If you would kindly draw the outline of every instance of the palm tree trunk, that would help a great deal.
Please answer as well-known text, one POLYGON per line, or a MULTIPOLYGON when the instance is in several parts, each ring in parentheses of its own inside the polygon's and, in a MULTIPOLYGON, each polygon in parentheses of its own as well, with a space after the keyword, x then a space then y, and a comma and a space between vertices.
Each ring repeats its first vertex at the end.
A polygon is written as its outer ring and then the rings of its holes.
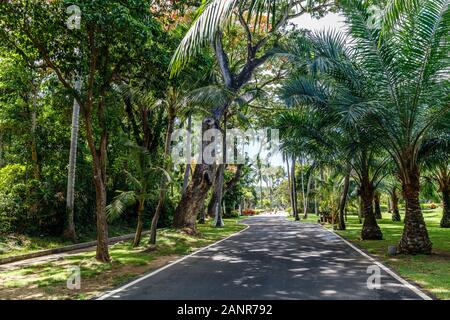
MULTIPOLYGON (((63 233, 63 237, 72 241, 76 243, 77 239, 75 228, 74 217, 74 197, 75 189, 76 167, 77 149, 78 143, 79 121, 79 115, 80 107, 77 100, 75 98, 73 104, 71 138, 70 147, 69 164, 68 175, 66 205, 67 218, 66 225, 65 229, 63 233)), ((76 89, 79 93, 81 89, 81 80, 77 79, 75 83, 75 91, 76 89)))
POLYGON ((396 188, 393 188, 391 192, 391 201, 392 221, 397 222, 401 221, 401 217, 399 211, 399 206, 398 208, 399 202, 399 201, 397 193, 396 188))
POLYGON ((442 196, 443 212, 443 216, 441 220, 440 225, 442 228, 450 228, 450 186, 446 185, 443 189, 442 187, 442 196))
POLYGON ((141 241, 141 239, 144 223, 144 219, 143 214, 144 216, 145 201, 142 199, 138 201, 138 211, 137 216, 138 216, 135 236, 132 247, 138 247, 141 241))
POLYGON ((296 167, 296 158, 294 155, 292 158, 291 173, 292 187, 293 207, 293 214, 295 218, 296 222, 300 220, 298 212, 298 208, 297 203, 298 203, 296 185, 295 169, 296 167))
POLYGON ((339 220, 338 229, 341 230, 346 230, 345 217, 345 211, 347 200, 350 182, 351 166, 350 162, 347 165, 347 169, 345 178, 344 182, 344 186, 340 203, 339 212, 339 220))
POLYGON ((363 208, 363 214, 364 220, 361 235, 361 240, 382 240, 383 236, 381 230, 378 225, 376 220, 373 207, 374 199, 374 195, 375 191, 373 186, 366 177, 361 184, 361 190, 360 190, 363 208))
POLYGON ((292 210, 292 214, 294 214, 294 207, 293 198, 292 187, 291 174, 289 166, 289 160, 287 156, 286 157, 286 164, 288 179, 288 184, 289 194, 290 202, 292 210))
MULTIPOLYGON (((164 203, 165 187, 166 189, 167 183, 166 178, 162 176, 162 180, 160 184, 159 197, 157 207, 151 223, 149 245, 156 245, 157 227, 159 218, 163 209, 164 203)), ((172 134, 174 129, 175 119, 175 110, 173 105, 170 105, 168 112, 168 125, 166 135, 164 155, 166 159, 170 152, 170 146, 172 138, 172 134)))
POLYGON ((302 198, 303 206, 303 219, 306 219, 307 217, 307 205, 304 180, 304 172, 303 163, 303 159, 304 158, 300 157, 300 161, 301 177, 302 198))
POLYGON ((377 191, 374 196, 374 203, 375 215, 376 219, 382 219, 381 207, 380 202, 380 195, 377 191))
POLYGON ((428 233, 423 216, 421 211, 419 199, 420 185, 418 168, 415 166, 411 169, 409 169, 402 175, 403 179, 403 195, 406 203, 405 224, 401 240, 398 247, 401 253, 412 254, 431 254, 432 248, 432 244, 429 238, 428 233))

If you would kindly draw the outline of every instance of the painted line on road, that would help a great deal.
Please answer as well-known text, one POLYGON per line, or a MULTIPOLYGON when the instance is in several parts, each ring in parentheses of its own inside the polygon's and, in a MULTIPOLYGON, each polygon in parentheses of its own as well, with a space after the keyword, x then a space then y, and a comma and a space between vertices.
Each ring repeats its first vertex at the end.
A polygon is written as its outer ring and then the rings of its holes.
POLYGON ((100 296, 95 300, 104 300, 136 284, 157 274, 164 270, 189 258, 216 245, 231 238, 240 234, 249 229, 251 227, 247 224, 246 228, 221 240, 218 241, 200 249, 175 261, 156 270, 137 279, 119 288, 107 293, 100 296))
POLYGON ((431 297, 424 293, 424 292, 401 277, 389 268, 372 257, 351 243, 343 237, 335 232, 332 231, 325 227, 321 225, 322 228, 333 234, 337 236, 345 243, 356 251, 363 256, 367 258, 394 278, 406 287, 412 291, 424 300, 433 300, 431 297))

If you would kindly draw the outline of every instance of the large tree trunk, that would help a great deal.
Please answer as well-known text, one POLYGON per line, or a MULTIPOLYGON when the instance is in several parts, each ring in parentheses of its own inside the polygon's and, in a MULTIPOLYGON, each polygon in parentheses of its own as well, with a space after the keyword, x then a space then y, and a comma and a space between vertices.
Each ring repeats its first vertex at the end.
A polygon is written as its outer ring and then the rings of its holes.
POLYGON ((401 253, 412 254, 431 254, 432 246, 421 210, 419 201, 420 183, 419 179, 420 177, 419 172, 417 167, 413 167, 407 171, 402 175, 403 191, 403 195, 406 203, 405 224, 401 240, 398 247, 401 253))
POLYGON ((374 199, 374 195, 375 191, 373 186, 367 179, 363 179, 361 186, 360 194, 362 199, 363 213, 364 220, 361 235, 362 240, 381 240, 383 236, 381 230, 378 225, 375 216, 373 207, 374 199))
POLYGON ((374 203, 375 215, 376 219, 382 219, 382 215, 380 201, 380 195, 377 191, 374 196, 374 203))
MULTIPOLYGON (((203 203, 212 184, 212 180, 213 174, 212 169, 212 165, 204 163, 203 161, 195 165, 195 167, 192 178, 186 190, 182 195, 181 199, 174 213, 173 222, 173 227, 179 229, 187 228, 195 232, 196 230, 196 217, 203 203)), ((218 122, 211 118, 205 118, 202 124, 202 133, 213 128, 219 129, 218 122)), ((202 145, 204 150, 208 142, 203 140, 202 145)))
POLYGON ((440 225, 443 228, 450 228, 450 186, 447 186, 442 189, 442 196, 443 212, 443 216, 440 225))
POLYGON ((350 162, 347 166, 347 168, 346 175, 344 181, 344 186, 340 202, 339 211, 339 220, 338 229, 340 230, 344 230, 346 229, 345 218, 345 211, 347 200, 350 182, 351 166, 350 162))
POLYGON ((397 222, 401 221, 401 217, 399 211, 399 199, 397 193, 396 188, 394 187, 391 192, 391 205, 392 221, 397 222))
MULTIPOLYGON (((77 150, 78 142, 79 120, 79 115, 80 107, 77 100, 75 98, 73 104, 71 137, 70 148, 69 162, 68 177, 67 188, 66 211, 67 217, 65 229, 63 232, 63 237, 72 241, 76 243, 77 239, 75 228, 74 217, 74 199, 75 189, 76 167, 77 150)), ((81 80, 77 79, 75 83, 75 88, 79 93, 81 88, 81 80)))

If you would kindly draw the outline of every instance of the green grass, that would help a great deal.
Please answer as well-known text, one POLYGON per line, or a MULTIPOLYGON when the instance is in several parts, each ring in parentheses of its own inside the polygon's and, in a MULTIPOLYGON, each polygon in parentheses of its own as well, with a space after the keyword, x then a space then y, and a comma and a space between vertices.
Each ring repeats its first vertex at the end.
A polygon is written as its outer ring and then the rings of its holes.
MULTIPOLYGON (((72 244, 71 242, 65 241, 57 237, 42 236, 22 235, 12 235, 0 237, 0 258, 4 258, 17 255, 21 255, 43 250, 56 248, 72 244)), ((131 227, 117 226, 113 225, 109 227, 109 236, 112 237, 133 233, 135 229, 131 227)), ((96 240, 96 231, 88 231, 90 232, 85 232, 79 235, 79 242, 87 242, 96 240)))
POLYGON ((192 236, 169 229, 158 230, 157 249, 150 253, 143 251, 149 243, 146 235, 143 239, 141 247, 133 249, 129 242, 121 242, 110 246, 111 263, 106 264, 98 263, 95 259, 95 252, 91 251, 81 253, 51 262, 23 267, 14 270, 4 271, 0 274, 0 297, 2 297, 2 289, 12 292, 10 297, 14 299, 14 288, 35 287, 42 288, 47 295, 46 299, 50 297, 83 299, 90 296, 82 292, 66 292, 65 286, 69 273, 69 266, 80 266, 82 282, 87 279, 94 279, 99 276, 109 273, 113 273, 112 282, 113 286, 117 286, 127 282, 138 274, 133 272, 117 273, 120 268, 125 266, 140 267, 144 268, 159 257, 172 256, 180 256, 188 254, 198 249, 244 229, 245 225, 237 223, 239 219, 224 219, 225 226, 221 228, 213 228, 210 221, 203 225, 198 225, 199 236, 192 236))
POLYGON ((439 224, 443 210, 440 208, 433 210, 423 210, 424 215, 430 238, 433 243, 433 255, 418 255, 414 256, 400 255, 391 257, 387 255, 387 249, 389 245, 397 245, 401 237, 403 229, 403 222, 392 222, 388 213, 383 213, 383 219, 377 221, 383 233, 383 240, 379 241, 362 241, 360 238, 361 227, 356 216, 350 216, 347 225, 347 230, 343 231, 337 231, 338 233, 375 256, 391 267, 404 277, 417 283, 440 299, 450 299, 450 229, 446 229, 440 228, 439 224))

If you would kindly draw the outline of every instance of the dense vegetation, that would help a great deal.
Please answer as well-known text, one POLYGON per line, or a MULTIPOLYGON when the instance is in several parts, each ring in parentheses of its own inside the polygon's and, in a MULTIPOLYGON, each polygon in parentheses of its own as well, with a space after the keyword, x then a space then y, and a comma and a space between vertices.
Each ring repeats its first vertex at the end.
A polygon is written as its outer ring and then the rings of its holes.
POLYGON ((140 246, 144 228, 152 230, 146 244, 152 248, 157 244, 157 227, 172 227, 196 236, 198 223, 204 223, 207 216, 214 218, 215 227, 223 226, 222 218, 238 214, 238 210, 288 208, 297 220, 301 218, 298 208, 302 205, 304 219, 313 211, 344 231, 348 212, 356 212, 362 224, 360 237, 364 240, 381 240, 384 236, 377 222, 381 215, 381 204, 388 199, 393 221, 400 220, 399 207, 405 208, 403 235, 399 241, 399 251, 409 254, 432 253, 432 245, 421 209, 426 202, 442 203, 441 228, 450 228, 450 126, 448 61, 450 26, 448 0, 390 1, 378 25, 371 24, 371 5, 387 5, 387 1, 327 1, 251 0, 165 1, 138 0, 56 1, 18 0, 0 3, 0 233, 55 236, 74 242, 95 229, 98 243, 96 257, 100 262, 109 262, 108 226, 127 226, 136 228, 133 246, 140 246), (259 161, 237 165, 198 163, 179 165, 172 162, 170 150, 175 129, 191 127, 193 120, 202 122, 202 130, 244 128, 279 128, 286 168, 265 166, 259 161), (345 17, 347 30, 311 32, 290 24, 293 19, 308 14, 318 18, 329 12, 339 12, 345 17))

